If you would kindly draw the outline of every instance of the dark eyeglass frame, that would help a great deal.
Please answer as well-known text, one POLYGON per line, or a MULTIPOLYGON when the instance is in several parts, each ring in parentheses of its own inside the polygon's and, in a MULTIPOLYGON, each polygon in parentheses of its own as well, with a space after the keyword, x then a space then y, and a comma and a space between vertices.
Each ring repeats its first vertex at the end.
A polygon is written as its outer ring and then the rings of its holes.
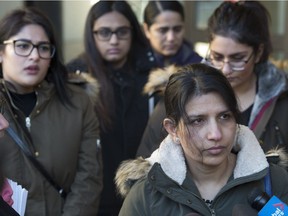
POLYGON ((49 59, 53 58, 53 57, 55 53, 56 49, 54 45, 48 42, 41 42, 38 44, 34 44, 29 40, 21 39, 17 39, 19 40, 7 40, 3 41, 3 44, 13 44, 14 51, 16 55, 24 57, 28 57, 32 52, 34 48, 36 48, 38 53, 39 57, 43 59, 49 59), (17 41, 18 43, 19 41, 24 43, 28 43, 28 44, 32 45, 32 49, 26 54, 20 54, 15 50, 17 50, 16 45, 17 41), (49 45, 51 50, 50 52, 50 56, 48 57, 43 57, 41 53, 40 51, 39 53, 39 47, 43 46, 41 45, 49 45))
POLYGON ((229 64, 229 66, 233 72, 240 72, 244 70, 246 66, 246 65, 251 59, 254 54, 253 50, 252 52, 248 58, 247 60, 243 60, 235 61, 233 61, 239 63, 243 62, 243 66, 240 68, 236 68, 235 70, 235 67, 231 65, 231 61, 225 61, 224 59, 220 61, 218 59, 217 62, 222 63, 222 66, 221 67, 217 67, 213 64, 213 60, 216 61, 216 60, 210 57, 210 49, 209 49, 206 56, 208 56, 205 59, 206 62, 213 67, 214 67, 219 70, 223 70, 221 69, 223 68, 225 63, 229 64))
POLYGON ((110 41, 111 38, 113 34, 115 34, 118 40, 125 40, 129 39, 129 36, 130 38, 132 32, 132 28, 127 26, 122 26, 124 27, 120 27, 113 31, 109 28, 101 28, 97 30, 93 31, 93 32, 97 37, 100 41, 110 41), (109 36, 106 38, 101 37, 99 33, 102 31, 100 30, 107 30, 109 32, 109 36), (120 35, 119 34, 120 31, 123 30, 123 29, 128 30, 129 34, 126 34, 128 35, 124 37, 120 35))

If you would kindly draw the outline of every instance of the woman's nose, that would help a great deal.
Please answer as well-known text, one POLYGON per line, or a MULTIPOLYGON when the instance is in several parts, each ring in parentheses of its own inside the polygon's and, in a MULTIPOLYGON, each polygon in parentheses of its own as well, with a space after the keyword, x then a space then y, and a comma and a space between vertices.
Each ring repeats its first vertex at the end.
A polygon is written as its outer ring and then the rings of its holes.
POLYGON ((118 38, 116 34, 114 32, 111 36, 111 37, 109 41, 112 45, 113 44, 118 43, 118 38))
POLYGON ((171 41, 175 39, 175 33, 172 29, 168 31, 166 36, 168 41, 171 41))
POLYGON ((222 134, 221 129, 217 123, 218 122, 213 122, 212 124, 211 122, 208 128, 208 137, 206 137, 210 140, 215 140, 217 141, 221 139, 222 138, 222 134))
POLYGON ((223 66, 221 70, 224 75, 227 75, 232 73, 232 72, 229 62, 223 62, 223 66))
POLYGON ((36 47, 34 47, 31 52, 29 56, 31 58, 35 59, 39 59, 40 57, 38 50, 38 48, 36 47))

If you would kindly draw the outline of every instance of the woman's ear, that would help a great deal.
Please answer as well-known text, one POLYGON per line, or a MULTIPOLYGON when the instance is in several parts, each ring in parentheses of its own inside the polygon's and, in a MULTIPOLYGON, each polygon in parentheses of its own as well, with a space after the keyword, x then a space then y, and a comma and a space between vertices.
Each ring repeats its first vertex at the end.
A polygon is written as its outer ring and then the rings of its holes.
POLYGON ((264 48, 264 44, 260 44, 260 45, 257 51, 256 55, 255 64, 259 62, 263 54, 264 48))
POLYGON ((146 39, 147 37, 150 41, 150 36, 149 25, 148 27, 147 23, 143 23, 143 29, 146 36, 146 39))
POLYGON ((163 125, 166 130, 170 135, 175 143, 180 144, 180 140, 178 136, 177 135, 177 130, 176 125, 174 121, 168 118, 165 118, 163 122, 163 125))

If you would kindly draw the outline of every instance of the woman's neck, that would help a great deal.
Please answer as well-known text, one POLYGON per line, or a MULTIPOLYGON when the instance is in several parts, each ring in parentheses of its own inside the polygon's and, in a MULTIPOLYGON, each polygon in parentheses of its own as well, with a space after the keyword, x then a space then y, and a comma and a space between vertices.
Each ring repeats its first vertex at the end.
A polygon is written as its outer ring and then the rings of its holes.
POLYGON ((193 166, 189 167, 192 177, 203 199, 209 200, 213 200, 217 194, 224 186, 228 181, 228 180, 232 174, 236 163, 236 155, 231 153, 230 152, 229 158, 228 156, 227 160, 217 167, 206 166, 202 164, 203 165, 197 166, 193 166))

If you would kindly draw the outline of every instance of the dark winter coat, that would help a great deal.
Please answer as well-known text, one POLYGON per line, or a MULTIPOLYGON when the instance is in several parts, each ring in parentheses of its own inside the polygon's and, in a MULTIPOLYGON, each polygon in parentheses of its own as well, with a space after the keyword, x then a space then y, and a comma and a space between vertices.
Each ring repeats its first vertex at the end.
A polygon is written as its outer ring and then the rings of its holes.
MULTIPOLYGON (((283 202, 288 203, 288 174, 284 168, 273 164, 269 166, 264 153, 252 131, 247 127, 241 126, 232 150, 237 156, 236 164, 232 174, 225 186, 221 189, 213 200, 211 206, 208 206, 202 198, 195 184, 191 175, 187 170, 186 160, 181 145, 174 143, 170 135, 166 137, 157 150, 155 150, 151 156, 145 160, 140 158, 136 160, 125 161, 121 166, 117 172, 116 181, 119 191, 126 198, 119 215, 122 216, 150 216, 155 215, 176 216, 184 216, 190 213, 197 213, 204 216, 220 216, 233 215, 232 212, 240 208, 244 208, 257 215, 257 211, 253 210, 248 200, 248 196, 253 188, 258 187, 261 191, 265 191, 265 186, 264 179, 270 169, 271 184, 273 194, 280 198, 283 202)), ((287 165, 287 154, 284 158, 283 164, 287 165)))
POLYGON ((62 215, 69 216, 78 215, 93 216, 97 214, 100 198, 100 193, 102 189, 102 171, 101 150, 99 144, 99 128, 98 120, 94 112, 91 100, 86 93, 80 87, 70 84, 67 85, 67 91, 71 100, 75 107, 67 106, 63 105, 56 94, 54 84, 44 81, 35 89, 37 100, 36 104, 28 118, 14 105, 6 85, 2 80, 0 95, 2 99, 5 98, 6 102, 1 104, 2 113, 9 123, 11 128, 17 133, 22 141, 27 144, 31 151, 57 184, 61 186, 67 193, 66 199, 63 199, 58 192, 35 167, 9 135, 4 136, 0 140, 0 145, 1 153, 5 152, 5 163, 4 168, 6 176, 21 185, 28 190, 28 198, 25 216, 58 216, 62 215))
MULTIPOLYGON (((142 93, 144 85, 146 84, 150 70, 155 66, 155 60, 151 52, 144 53, 138 52, 144 56, 138 58, 138 61, 133 63, 133 73, 127 73, 126 68, 127 65, 120 69, 116 70, 111 69, 109 72, 114 90, 116 115, 113 121, 113 128, 107 131, 101 131, 100 135, 103 155, 104 173, 104 188, 101 197, 99 212, 100 215, 117 215, 121 207, 123 201, 116 193, 116 189, 113 180, 115 176, 115 172, 121 161, 128 159, 134 158, 149 117, 149 96, 142 93)), ((83 56, 74 60, 67 65, 69 72, 81 71, 88 72, 88 67, 84 57, 83 56)))

